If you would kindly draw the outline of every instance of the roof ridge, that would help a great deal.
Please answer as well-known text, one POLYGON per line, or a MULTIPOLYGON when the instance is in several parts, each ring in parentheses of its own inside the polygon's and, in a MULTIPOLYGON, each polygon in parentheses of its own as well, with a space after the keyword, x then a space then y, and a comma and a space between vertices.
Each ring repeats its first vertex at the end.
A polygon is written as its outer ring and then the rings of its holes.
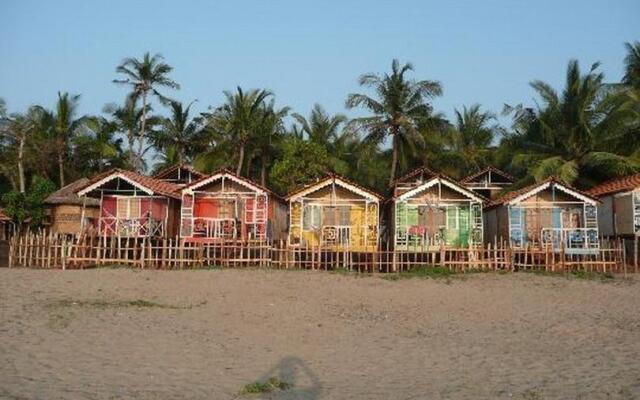
POLYGON ((492 165, 487 165, 486 167, 479 171, 471 174, 463 178, 458 182, 462 183, 466 183, 489 171, 497 173, 508 179, 512 180, 510 181, 515 181, 514 177, 507 173, 499 169, 492 165))
POLYGON ((404 181, 416 175, 421 172, 427 172, 432 175, 436 175, 441 172, 436 172, 425 165, 418 167, 399 177, 395 179, 391 182, 389 186, 392 187, 396 185, 396 184, 404 181))
POLYGON ((355 187, 366 192, 375 197, 379 200, 383 200, 383 196, 374 191, 355 182, 347 178, 340 174, 333 172, 327 172, 324 176, 313 183, 306 184, 299 188, 291 191, 284 196, 285 199, 289 199, 299 193, 300 193, 329 179, 339 179, 350 185, 355 187))
POLYGON ((209 174, 205 174, 200 178, 181 188, 181 190, 189 188, 195 185, 212 177, 217 174, 227 174, 232 176, 236 178, 247 182, 254 186, 263 190, 274 196, 281 198, 278 194, 268 187, 256 182, 251 178, 238 175, 233 171, 226 167, 220 167, 214 171, 209 174))
POLYGON ((490 208, 505 204, 506 203, 521 195, 525 194, 544 184, 549 183, 558 184, 581 195, 589 198, 596 201, 600 201, 589 194, 574 187, 573 186, 561 181, 554 176, 550 176, 539 182, 535 182, 522 188, 511 191, 503 195, 487 204, 486 208, 490 208))
MULTIPOLYGON (((426 180, 421 184, 410 190, 413 190, 435 179, 442 179, 448 181, 456 186, 460 189, 465 191, 474 196, 479 198, 485 202, 490 200, 488 198, 466 187, 459 182, 452 178, 446 174, 438 172, 433 176, 426 180)), ((401 196, 408 192, 405 192, 398 195, 394 195, 391 199, 396 199, 401 196)))

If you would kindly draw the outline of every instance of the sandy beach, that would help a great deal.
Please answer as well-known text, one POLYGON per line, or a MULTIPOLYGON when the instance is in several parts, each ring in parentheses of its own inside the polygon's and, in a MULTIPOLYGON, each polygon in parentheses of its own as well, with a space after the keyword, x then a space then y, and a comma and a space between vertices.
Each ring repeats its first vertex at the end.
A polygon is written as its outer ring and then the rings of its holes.
POLYGON ((473 274, 463 278, 391 280, 324 272, 257 270, 147 271, 120 269, 103 269, 79 271, 0 269, 0 399, 226 399, 245 398, 306 399, 627 399, 640 398, 640 279, 601 281, 527 274, 473 274), (274 377, 293 385, 287 390, 255 395, 241 394, 246 384, 274 377))

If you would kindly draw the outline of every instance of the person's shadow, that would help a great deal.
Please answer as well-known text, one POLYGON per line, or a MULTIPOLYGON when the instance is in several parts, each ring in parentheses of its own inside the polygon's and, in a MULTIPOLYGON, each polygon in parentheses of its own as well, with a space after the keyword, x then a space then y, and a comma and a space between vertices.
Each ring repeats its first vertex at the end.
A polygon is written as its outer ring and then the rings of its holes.
POLYGON ((262 398, 277 399, 300 399, 311 400, 318 399, 322 389, 320 381, 313 371, 309 367, 306 362, 297 357, 289 356, 282 359, 272 368, 263 374, 259 379, 260 382, 264 382, 274 377, 291 385, 291 387, 283 391, 270 393, 262 398))

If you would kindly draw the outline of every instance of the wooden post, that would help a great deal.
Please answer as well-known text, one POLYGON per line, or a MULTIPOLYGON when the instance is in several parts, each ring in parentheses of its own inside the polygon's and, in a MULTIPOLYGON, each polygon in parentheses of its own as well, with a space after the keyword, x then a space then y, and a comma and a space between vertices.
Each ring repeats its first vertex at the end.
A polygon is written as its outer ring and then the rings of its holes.
POLYGON ((638 246, 639 246, 638 236, 637 233, 634 237, 634 272, 637 273, 638 273, 638 268, 639 264, 638 255, 639 250, 638 246))
POLYGON ((65 270, 66 270, 66 244, 67 240, 64 236, 61 245, 61 261, 62 269, 65 270))

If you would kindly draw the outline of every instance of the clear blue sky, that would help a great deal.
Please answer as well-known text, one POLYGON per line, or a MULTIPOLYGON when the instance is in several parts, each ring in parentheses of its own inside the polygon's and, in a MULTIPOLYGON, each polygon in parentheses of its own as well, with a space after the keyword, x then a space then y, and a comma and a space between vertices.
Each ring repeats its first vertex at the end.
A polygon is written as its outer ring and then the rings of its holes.
POLYGON ((623 41, 640 40, 640 0, 602 1, 583 0, 569 1, 295 1, 46 1, 0 0, 0 97, 5 97, 10 111, 19 111, 34 103, 51 107, 59 90, 82 94, 81 113, 99 113, 106 102, 121 102, 126 90, 111 83, 116 76, 115 67, 125 56, 140 56, 146 51, 161 53, 175 69, 173 76, 183 89, 169 95, 186 102, 198 99, 197 112, 222 102, 222 90, 237 86, 267 88, 275 92, 278 102, 306 115, 314 103, 319 103, 332 112, 343 112, 346 94, 360 90, 355 79, 362 73, 388 71, 393 58, 414 63, 417 78, 440 80, 444 88, 444 96, 434 102, 436 110, 452 115, 453 108, 478 102, 488 109, 499 111, 504 103, 532 103, 534 96, 527 82, 541 78, 557 87, 561 85, 569 58, 578 58, 586 69, 592 62, 601 61, 608 81, 618 81, 622 75, 623 41))

